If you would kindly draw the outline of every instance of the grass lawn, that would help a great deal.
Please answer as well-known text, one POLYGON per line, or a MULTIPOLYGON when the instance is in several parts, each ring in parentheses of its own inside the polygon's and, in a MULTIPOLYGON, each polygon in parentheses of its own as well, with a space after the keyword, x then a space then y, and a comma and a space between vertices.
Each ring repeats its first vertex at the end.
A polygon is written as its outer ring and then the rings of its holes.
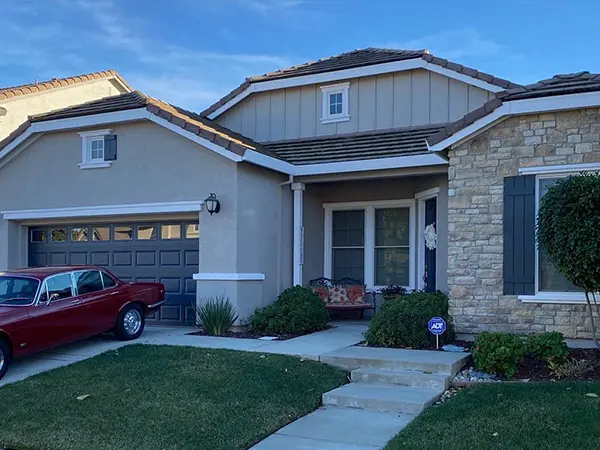
POLYGON ((85 361, 49 372, 0 388, 0 448, 6 446, 20 450, 69 449, 145 449, 176 450, 195 449, 225 450, 245 449, 291 421, 313 410, 319 405, 321 394, 345 383, 346 376, 343 372, 318 363, 280 355, 182 347, 135 345, 106 353, 85 361), (76 397, 89 394, 89 398, 79 401, 76 397))
POLYGON ((567 382, 561 383, 519 383, 486 385, 464 390, 445 404, 429 409, 416 419, 390 442, 385 450, 414 449, 425 450, 429 449, 460 450, 468 449, 487 450, 565 450, 569 449, 588 450, 600 450, 600 398, 588 398, 585 394, 592 393, 600 394, 600 382, 567 382))

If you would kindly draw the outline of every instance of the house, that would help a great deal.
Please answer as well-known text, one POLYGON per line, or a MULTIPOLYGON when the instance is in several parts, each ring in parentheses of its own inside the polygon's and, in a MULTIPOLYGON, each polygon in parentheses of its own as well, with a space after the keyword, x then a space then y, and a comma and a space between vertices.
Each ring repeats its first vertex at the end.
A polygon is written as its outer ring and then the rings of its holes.
POLYGON ((211 295, 227 294, 242 319, 273 300, 284 288, 320 277, 361 279, 371 290, 390 284, 449 292, 457 330, 468 333, 494 329, 527 333, 555 329, 569 336, 585 336, 588 330, 581 293, 574 292, 535 249, 535 201, 553 178, 600 167, 599 80, 587 73, 556 77, 530 86, 522 86, 431 55, 427 52, 367 48, 251 78, 198 115, 134 91, 31 117, 13 134, 0 143, 0 191, 13 193, 0 199, 0 268, 39 264, 82 263, 104 265, 126 280, 158 280, 165 284, 169 301, 154 318, 160 323, 184 323, 194 319, 190 303, 211 295), (203 211, 212 192, 220 203, 220 212, 203 211), (425 229, 436 231, 436 244, 425 245, 425 229))
POLYGON ((18 86, 0 88, 0 140, 5 138, 27 119, 29 115, 39 114, 101 98, 128 92, 132 90, 125 80, 114 70, 102 71, 64 78, 55 78, 51 80, 18 86))

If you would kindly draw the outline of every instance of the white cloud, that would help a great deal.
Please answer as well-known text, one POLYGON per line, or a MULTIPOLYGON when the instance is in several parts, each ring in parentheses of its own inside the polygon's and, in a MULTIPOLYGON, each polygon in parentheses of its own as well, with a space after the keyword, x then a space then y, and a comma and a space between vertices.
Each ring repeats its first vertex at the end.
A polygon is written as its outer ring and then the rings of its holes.
POLYGON ((272 13, 285 12, 295 9, 305 2, 302 0, 233 0, 239 7, 247 9, 262 15, 267 15, 272 13))
POLYGON ((491 39, 483 36, 473 27, 464 27, 466 28, 453 29, 403 42, 389 44, 387 45, 395 48, 412 49, 428 49, 434 54, 447 59, 456 59, 466 57, 472 57, 493 56, 498 54, 503 50, 503 46, 491 39))

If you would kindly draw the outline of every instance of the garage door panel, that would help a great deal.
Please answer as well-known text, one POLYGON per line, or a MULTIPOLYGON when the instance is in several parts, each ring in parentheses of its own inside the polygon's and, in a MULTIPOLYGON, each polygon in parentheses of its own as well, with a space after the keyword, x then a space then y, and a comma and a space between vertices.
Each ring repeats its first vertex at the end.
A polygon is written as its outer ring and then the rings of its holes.
POLYGON ((88 263, 88 253, 86 252, 70 252, 69 259, 70 260, 69 264, 76 265, 87 265, 88 263))
POLYGON ((132 266, 133 260, 133 251, 114 251, 113 254, 113 264, 115 267, 122 266, 132 266))
POLYGON ((52 252, 49 254, 49 258, 48 265, 66 265, 67 263, 67 253, 65 252, 52 252))
POLYGON ((138 267, 143 266, 156 266, 156 252, 152 250, 153 251, 136 251, 136 264, 138 267))
POLYGON ((110 265, 109 260, 110 262, 110 253, 106 251, 92 251, 91 253, 90 251, 91 259, 91 264, 104 267, 108 267, 110 265))
POLYGON ((186 250, 184 254, 184 259, 186 267, 187 266, 196 266, 196 268, 199 264, 199 251, 197 250, 186 250))
MULTIPOLYGON (((91 264, 105 267, 114 273, 124 282, 136 281, 143 282, 162 282, 166 288, 166 303, 148 319, 165 324, 195 323, 195 314, 190 305, 196 301, 196 283, 192 276, 198 269, 199 255, 197 234, 193 239, 186 239, 185 234, 178 239, 163 239, 163 234, 167 237, 177 236, 177 224, 171 221, 167 225, 176 225, 166 230, 176 231, 171 233, 159 233, 161 222, 124 224, 116 222, 112 224, 101 225, 96 224, 50 225, 30 228, 29 260, 31 266, 66 264, 81 265, 91 264), (115 236, 123 238, 123 231, 132 230, 131 239, 125 240, 115 239, 115 236), (56 235, 55 241, 49 238, 53 229, 56 235), (58 236, 56 230, 67 230, 58 236), (81 229, 88 230, 87 238, 81 229)), ((186 226, 190 222, 180 222, 181 230, 186 230, 186 226)))
POLYGON ((181 266, 181 255, 179 250, 169 250, 167 251, 160 251, 160 266, 181 266))

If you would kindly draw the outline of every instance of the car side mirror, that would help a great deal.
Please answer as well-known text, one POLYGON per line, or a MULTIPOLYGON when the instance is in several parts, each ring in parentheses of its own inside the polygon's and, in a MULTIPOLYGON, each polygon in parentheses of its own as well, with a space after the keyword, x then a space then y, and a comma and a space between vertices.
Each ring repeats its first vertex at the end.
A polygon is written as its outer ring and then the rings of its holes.
POLYGON ((59 299, 60 295, 58 293, 54 293, 50 295, 45 305, 47 306, 53 301, 59 299))

